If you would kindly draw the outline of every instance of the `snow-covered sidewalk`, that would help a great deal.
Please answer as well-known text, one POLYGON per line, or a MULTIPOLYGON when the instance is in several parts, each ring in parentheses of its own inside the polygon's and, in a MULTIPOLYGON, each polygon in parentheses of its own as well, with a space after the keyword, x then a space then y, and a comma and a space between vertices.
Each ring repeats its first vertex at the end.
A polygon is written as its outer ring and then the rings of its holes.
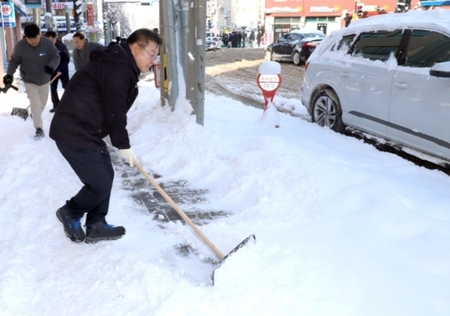
MULTIPOLYGON (((359 140, 337 134, 301 119, 282 114, 279 129, 258 122, 263 112, 224 97, 206 94, 205 127, 197 125, 194 117, 177 116, 158 105, 159 93, 150 83, 142 83, 140 95, 129 114, 129 127, 133 149, 142 165, 162 175, 161 181, 188 181, 194 189, 209 190, 206 202, 196 204, 198 208, 226 211, 229 215, 200 228, 224 254, 252 233, 258 239, 236 253, 216 272, 216 285, 212 286, 209 279, 214 267, 206 262, 215 256, 188 227, 179 221, 164 224, 154 220, 146 208, 134 201, 129 190, 124 190, 119 169, 115 180, 108 219, 111 224, 126 226, 127 234, 120 240, 89 245, 72 243, 64 234, 54 212, 80 188, 80 183, 49 137, 34 142, 31 121, 9 116, 12 107, 27 107, 26 95, 12 92, 0 95, 0 209, 0 315, 7 315, 197 315, 448 315, 450 311, 450 214, 447 208, 450 203, 450 178, 443 173, 418 167, 394 155, 380 152, 359 140), (196 249, 198 255, 182 256, 179 245, 188 245, 196 249)), ((47 135, 51 118, 50 103, 44 113, 44 130, 47 135)))

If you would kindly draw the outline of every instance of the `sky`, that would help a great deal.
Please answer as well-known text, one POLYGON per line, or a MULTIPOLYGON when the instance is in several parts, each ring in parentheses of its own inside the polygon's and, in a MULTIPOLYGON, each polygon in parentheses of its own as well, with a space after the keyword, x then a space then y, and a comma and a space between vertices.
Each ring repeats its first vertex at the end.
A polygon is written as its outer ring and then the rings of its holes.
MULTIPOLYGON (((148 205, 159 206, 143 176, 120 160, 114 148, 110 148, 116 172, 107 220, 110 224, 125 226, 126 234, 122 239, 94 244, 72 243, 65 235, 54 213, 82 187, 80 182, 49 137, 35 141, 32 121, 9 115, 13 107, 25 108, 28 104, 25 94, 12 91, 0 95, 0 205, 0 315, 9 315, 139 315, 450 315, 450 215, 448 211, 450 178, 441 171, 426 169, 393 154, 382 152, 358 139, 338 134, 309 122, 305 109, 297 108, 298 117, 276 112, 271 106, 266 112, 225 97, 206 93, 204 126, 196 124, 194 116, 159 106, 159 92, 151 82, 140 82, 140 94, 128 114, 128 126, 132 148, 139 162, 149 173, 162 175, 157 181, 167 187, 178 182, 189 192, 203 192, 201 198, 178 204, 181 209, 194 213, 219 212, 223 214, 198 227, 225 255, 251 234, 257 238, 234 253, 216 270, 218 258, 181 218, 165 222, 162 215, 154 217, 148 205), (132 196, 137 193, 149 197, 147 205, 132 196), (179 250, 186 248, 193 250, 187 254, 179 250)), ((47 135, 52 116, 50 101, 43 113, 44 131, 47 135)))

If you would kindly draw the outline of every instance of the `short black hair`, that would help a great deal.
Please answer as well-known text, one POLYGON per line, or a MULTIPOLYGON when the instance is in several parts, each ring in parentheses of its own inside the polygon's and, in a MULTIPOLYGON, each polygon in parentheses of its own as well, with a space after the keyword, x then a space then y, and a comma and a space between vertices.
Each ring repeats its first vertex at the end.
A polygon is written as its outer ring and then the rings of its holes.
POLYGON ((39 34, 40 36, 40 28, 34 23, 30 23, 24 26, 24 34, 26 38, 36 38, 39 34))
POLYGON ((161 45, 162 41, 158 34, 146 28, 142 28, 135 31, 127 38, 127 42, 130 44, 138 43, 141 46, 147 46, 150 41, 156 42, 159 45, 161 45))
POLYGON ((56 38, 57 36, 56 32, 54 31, 46 31, 44 35, 46 37, 56 38))
POLYGON ((78 32, 74 33, 73 37, 77 37, 81 40, 85 39, 85 37, 81 32, 78 32))

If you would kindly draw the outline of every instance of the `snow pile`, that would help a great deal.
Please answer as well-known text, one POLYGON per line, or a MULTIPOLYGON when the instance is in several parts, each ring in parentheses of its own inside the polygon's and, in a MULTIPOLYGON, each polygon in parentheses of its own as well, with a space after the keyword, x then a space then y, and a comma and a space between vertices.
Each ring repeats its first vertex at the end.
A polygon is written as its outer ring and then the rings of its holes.
MULTIPOLYGON (((126 227, 128 233, 120 240, 89 245, 73 243, 65 237, 62 227, 55 215, 56 209, 79 190, 81 184, 49 138, 34 142, 31 121, 9 116, 12 106, 26 107, 28 103, 23 94, 0 94, 0 176, 2 180, 0 186, 0 308, 2 315, 77 315, 87 313, 105 315, 448 315, 450 311, 448 296, 450 289, 450 216, 448 211, 450 178, 443 173, 418 167, 394 155, 380 152, 358 140, 340 135, 300 119, 280 114, 282 128, 267 127, 258 123, 261 111, 221 96, 206 94, 205 127, 197 125, 194 117, 174 114, 159 105, 159 92, 150 83, 141 85, 140 94, 129 114, 129 128, 133 149, 143 167, 161 174, 160 182, 187 180, 193 189, 208 189, 207 201, 193 206, 199 210, 219 210, 229 214, 200 228, 223 253, 227 253, 252 233, 256 235, 256 241, 239 250, 216 271, 216 284, 212 287, 210 278, 215 267, 205 259, 218 260, 209 248, 181 221, 166 223, 155 221, 146 208, 135 201, 124 187, 123 174, 135 171, 126 165, 117 165, 108 222, 126 227), (184 256, 176 249, 188 243, 197 253, 184 256)), ((47 135, 51 116, 49 103, 44 113, 44 130, 47 135)))

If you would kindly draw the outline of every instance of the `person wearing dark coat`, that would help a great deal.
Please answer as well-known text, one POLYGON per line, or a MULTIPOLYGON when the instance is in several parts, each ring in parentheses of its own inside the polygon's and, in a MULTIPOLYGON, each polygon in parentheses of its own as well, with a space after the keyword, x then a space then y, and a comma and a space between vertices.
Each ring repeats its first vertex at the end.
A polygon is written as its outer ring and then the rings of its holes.
POLYGON ((233 32, 232 33, 233 36, 231 42, 232 42, 232 46, 233 48, 237 48, 238 38, 237 34, 235 31, 233 32))
POLYGON ((72 41, 75 47, 73 50, 72 55, 75 70, 77 71, 80 67, 89 61, 89 57, 92 51, 98 49, 102 49, 103 45, 97 43, 91 42, 80 32, 75 32, 72 38, 72 41))
POLYGON ((262 32, 263 31, 259 30, 258 29, 257 40, 258 47, 260 47, 262 36, 262 32))
POLYGON ((57 91, 59 80, 61 80, 62 86, 64 90, 69 82, 69 70, 70 54, 68 49, 66 45, 62 41, 57 38, 56 32, 52 31, 48 31, 43 35, 51 40, 58 50, 60 57, 60 62, 57 68, 53 72, 51 76, 51 82, 50 86, 51 94, 51 99, 53 104, 53 108, 49 112, 54 113, 60 101, 59 96, 57 91))
POLYGON ((75 242, 94 243, 98 241, 118 239, 125 234, 125 228, 109 225, 105 218, 108 212, 114 173, 109 152, 103 138, 109 136, 113 146, 118 148, 118 153, 130 166, 134 166, 134 157, 127 130, 127 113, 138 95, 137 83, 141 72, 146 72, 155 63, 161 42, 160 37, 148 29, 138 29, 129 36, 126 42, 112 46, 107 51, 105 48, 93 51, 90 56, 90 60, 73 75, 67 86, 50 126, 50 136, 56 143, 57 147, 84 185, 79 192, 65 203, 56 213, 58 219, 63 225, 66 236, 75 242), (86 235, 81 227, 81 219, 86 213, 86 235))

